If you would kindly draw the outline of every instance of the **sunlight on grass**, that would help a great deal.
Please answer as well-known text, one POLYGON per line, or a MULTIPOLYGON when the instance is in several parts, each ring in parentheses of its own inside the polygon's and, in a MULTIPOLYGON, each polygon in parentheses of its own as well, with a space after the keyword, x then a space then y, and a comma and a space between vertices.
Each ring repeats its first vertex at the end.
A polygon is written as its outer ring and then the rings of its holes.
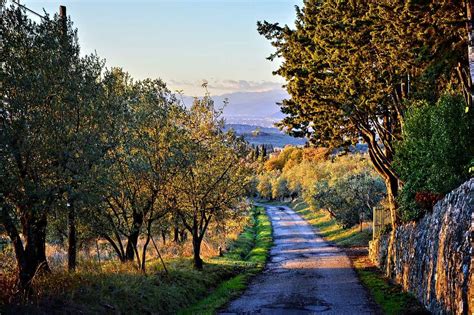
POLYGON ((203 271, 194 270, 192 258, 165 258, 165 263, 170 273, 165 272, 160 259, 151 259, 147 261, 147 274, 137 270, 136 264, 113 261, 100 263, 92 261, 80 264, 77 272, 57 271, 34 279, 33 285, 37 302, 30 306, 26 305, 16 311, 23 313, 36 313, 56 308, 65 313, 78 313, 165 314, 188 313, 211 314, 241 292, 250 278, 263 269, 272 243, 270 222, 262 207, 254 207, 249 224, 233 243, 223 257, 216 257, 204 259, 203 271))
MULTIPOLYGON (((413 296, 403 291, 400 287, 389 282, 383 275, 370 261, 366 255, 352 258, 353 265, 358 275, 361 282, 368 290, 373 299, 379 306, 385 314, 391 315, 408 313, 415 314, 424 314, 425 310, 416 300, 413 296)), ((370 230, 364 229, 361 233, 358 226, 347 229, 344 229, 331 217, 327 211, 321 210, 313 210, 304 202, 298 200, 290 205, 293 209, 318 230, 318 233, 323 236, 326 240, 331 241, 342 247, 350 247, 367 246, 372 236, 370 230)))
POLYGON ((247 283, 251 277, 259 272, 264 268, 272 242, 272 233, 270 221, 265 212, 263 207, 255 207, 252 219, 252 225, 248 226, 235 242, 228 253, 222 257, 213 259, 212 262, 220 265, 237 266, 244 267, 239 274, 222 283, 208 296, 194 305, 179 313, 184 314, 214 314, 216 310, 222 307, 233 298, 238 296, 246 287, 247 283))
POLYGON ((318 229, 318 233, 323 236, 326 240, 331 241, 342 247, 367 246, 372 236, 371 232, 366 227, 361 233, 358 225, 348 229, 345 229, 338 225, 335 219, 331 218, 330 214, 326 211, 322 210, 312 210, 305 202, 297 201, 291 205, 294 210, 313 226, 318 229))
POLYGON ((413 295, 403 291, 400 286, 388 282, 381 272, 369 262, 367 262, 368 257, 360 257, 353 260, 354 266, 362 283, 369 291, 374 300, 381 308, 384 314, 392 315, 401 314, 429 314, 420 304, 413 295))
POLYGON ((161 271, 161 263, 157 260, 149 261, 149 271, 148 276, 133 269, 132 265, 118 269, 100 272, 84 271, 79 271, 75 273, 59 272, 46 277, 35 279, 36 294, 43 297, 42 303, 52 305, 65 303, 67 312, 83 312, 87 313, 116 312, 127 314, 146 313, 152 313, 169 314, 195 303, 209 292, 209 288, 215 288, 222 282, 245 270, 247 266, 236 264, 216 264, 210 261, 205 264, 202 272, 192 269, 192 259, 170 259, 166 261, 169 271, 169 275, 161 271))

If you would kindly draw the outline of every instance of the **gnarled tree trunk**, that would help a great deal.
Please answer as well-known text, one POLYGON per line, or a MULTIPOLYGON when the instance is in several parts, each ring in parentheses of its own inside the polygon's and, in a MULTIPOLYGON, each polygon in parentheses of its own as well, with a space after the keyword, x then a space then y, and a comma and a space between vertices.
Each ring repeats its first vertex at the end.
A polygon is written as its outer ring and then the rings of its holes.
POLYGON ((392 166, 393 158, 393 150, 392 145, 394 140, 392 135, 394 130, 399 126, 400 120, 395 117, 385 116, 383 123, 383 129, 387 134, 381 134, 377 140, 376 133, 367 126, 362 128, 362 137, 368 145, 369 155, 372 163, 379 174, 384 180, 386 185, 388 201, 390 210, 391 228, 391 235, 388 248, 388 256, 386 272, 387 276, 391 275, 392 262, 394 258, 395 260, 393 243, 395 236, 396 229, 399 223, 397 212, 397 204, 396 199, 398 195, 400 181, 392 166), (381 141, 382 145, 378 142, 381 141))
POLYGON ((77 245, 76 225, 75 218, 76 218, 74 201, 71 199, 69 200, 68 215, 68 270, 73 272, 76 268, 77 245))
POLYGON ((19 285, 22 290, 29 290, 31 282, 35 275, 44 272, 50 271, 46 258, 45 248, 46 246, 46 236, 47 218, 45 213, 39 214, 34 211, 27 208, 20 211, 22 214, 20 218, 24 240, 24 244, 21 238, 16 226, 10 215, 11 207, 0 198, 0 203, 2 206, 0 209, 0 216, 1 222, 13 244, 19 272, 19 285))
POLYGON ((25 239, 25 245, 24 252, 25 262, 23 266, 19 266, 20 276, 20 283, 27 286, 36 274, 43 272, 47 272, 50 270, 46 259, 45 246, 46 248, 46 230, 47 222, 46 215, 42 215, 38 217, 30 214, 21 218, 23 227, 23 232, 25 239))
POLYGON ((141 228, 143 223, 143 217, 140 213, 134 212, 133 214, 133 218, 132 229, 128 238, 125 255, 125 260, 128 261, 133 261, 135 257, 135 253, 137 246, 141 228))
POLYGON ((203 268, 203 261, 200 256, 201 244, 202 239, 200 237, 193 235, 193 251, 194 265, 195 269, 200 270, 204 269, 203 268))

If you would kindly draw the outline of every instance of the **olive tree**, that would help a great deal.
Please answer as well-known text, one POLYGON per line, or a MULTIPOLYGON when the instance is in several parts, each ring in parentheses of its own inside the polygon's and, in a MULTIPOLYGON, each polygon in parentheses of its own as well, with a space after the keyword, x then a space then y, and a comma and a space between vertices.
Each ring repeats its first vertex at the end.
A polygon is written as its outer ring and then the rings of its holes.
POLYGON ((185 147, 180 164, 173 179, 173 191, 177 201, 176 213, 183 225, 191 233, 194 256, 194 265, 196 269, 202 269, 203 262, 200 256, 202 241, 212 220, 224 222, 228 217, 233 215, 239 208, 238 203, 243 201, 251 178, 251 161, 247 144, 231 132, 223 132, 223 122, 220 118, 220 112, 215 110, 213 100, 208 95, 201 99, 195 99, 194 103, 182 123, 184 129, 185 147))
POLYGON ((47 16, 39 23, 32 22, 20 8, 4 8, 1 27, 4 44, 2 53, 4 60, 2 71, 2 105, 0 113, 1 134, 0 165, 1 169, 0 184, 0 211, 1 221, 13 244, 18 265, 20 286, 26 288, 36 273, 49 270, 45 253, 48 218, 54 208, 68 213, 70 266, 73 270, 75 264, 75 210, 80 200, 87 202, 84 193, 88 176, 87 171, 94 166, 104 153, 103 148, 95 141, 100 137, 99 126, 103 125, 104 111, 101 103, 94 100, 101 95, 100 76, 104 64, 95 56, 80 57, 76 33, 71 22, 57 16, 47 16))

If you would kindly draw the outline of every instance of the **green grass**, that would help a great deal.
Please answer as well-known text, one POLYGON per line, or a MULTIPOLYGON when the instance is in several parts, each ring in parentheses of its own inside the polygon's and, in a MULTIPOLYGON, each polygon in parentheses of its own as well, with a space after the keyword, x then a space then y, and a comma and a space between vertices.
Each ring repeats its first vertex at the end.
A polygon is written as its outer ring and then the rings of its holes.
POLYGON ((35 297, 28 303, 20 303, 16 305, 7 305, 4 312, 13 314, 20 313, 84 313, 161 314, 192 313, 213 313, 244 289, 249 278, 263 268, 272 242, 270 223, 262 208, 253 208, 251 222, 235 241, 228 252, 222 257, 206 259, 202 271, 193 270, 192 258, 166 259, 169 274, 165 273, 159 260, 151 260, 147 262, 147 275, 138 271, 131 265, 114 262, 99 265, 95 263, 83 264, 76 273, 57 272, 34 279, 35 297))
POLYGON ((342 226, 337 224, 336 220, 332 218, 327 211, 321 210, 313 210, 304 202, 300 201, 296 201, 290 206, 299 214, 314 227, 317 228, 319 233, 327 240, 333 242, 339 246, 344 247, 367 246, 372 237, 371 232, 367 229, 363 229, 361 233, 358 225, 345 230, 342 226))
POLYGON ((414 296, 402 290, 400 286, 390 283, 376 267, 368 267, 363 258, 358 258, 354 260, 354 266, 361 281, 368 290, 376 303, 377 303, 382 310, 384 314, 394 315, 399 314, 429 314, 422 305, 418 302, 414 296))
POLYGON ((250 278, 259 272, 264 268, 272 242, 272 233, 270 221, 262 207, 255 207, 252 219, 252 224, 244 230, 244 231, 234 243, 229 252, 222 258, 215 258, 216 263, 237 264, 245 266, 241 273, 219 285, 210 295, 180 313, 185 314, 214 314, 220 308, 233 298, 238 296, 245 288, 250 278))
POLYGON ((30 306, 12 306, 10 313, 83 313, 87 314, 98 313, 147 314, 145 313, 175 314, 178 310, 186 308, 208 295, 210 291, 218 287, 223 282, 245 271, 248 267, 243 263, 217 263, 212 260, 206 260, 202 271, 193 270, 192 259, 184 258, 168 260, 166 262, 170 274, 163 273, 161 265, 157 260, 149 261, 148 274, 146 275, 138 271, 132 266, 122 266, 118 265, 114 271, 112 266, 102 266, 102 271, 79 271, 75 273, 57 272, 37 279, 35 284, 36 294, 34 303, 30 306))

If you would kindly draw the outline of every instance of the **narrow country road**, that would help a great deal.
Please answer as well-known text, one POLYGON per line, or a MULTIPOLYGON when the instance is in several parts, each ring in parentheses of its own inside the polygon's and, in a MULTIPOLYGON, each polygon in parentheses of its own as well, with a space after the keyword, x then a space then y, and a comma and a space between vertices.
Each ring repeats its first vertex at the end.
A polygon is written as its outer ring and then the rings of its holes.
POLYGON ((274 243, 270 253, 270 257, 264 272, 254 278, 242 296, 232 302, 222 314, 251 314, 255 313, 266 314, 376 314, 352 267, 349 259, 344 252, 324 241, 320 236, 315 233, 310 225, 291 209, 287 207, 266 206, 266 210, 272 222, 274 243))

